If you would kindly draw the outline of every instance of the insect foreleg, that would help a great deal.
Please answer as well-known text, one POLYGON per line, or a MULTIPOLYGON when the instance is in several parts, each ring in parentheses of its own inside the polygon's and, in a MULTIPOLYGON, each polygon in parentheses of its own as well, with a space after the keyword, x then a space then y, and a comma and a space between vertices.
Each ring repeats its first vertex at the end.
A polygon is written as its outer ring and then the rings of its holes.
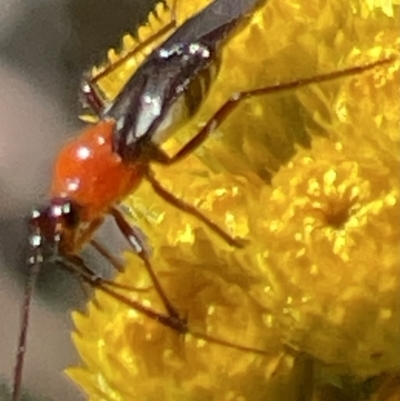
POLYGON ((150 257, 146 245, 141 237, 136 231, 125 219, 121 212, 117 208, 112 208, 109 213, 114 219, 121 232, 137 255, 141 258, 157 292, 162 300, 164 306, 171 318, 179 320, 180 317, 175 307, 171 303, 165 293, 154 271, 150 261, 150 257))
POLYGON ((127 305, 133 309, 151 319, 155 320, 181 334, 186 334, 188 331, 186 321, 178 317, 172 316, 169 314, 165 315, 146 307, 139 302, 129 299, 129 300, 116 290, 131 290, 132 288, 109 281, 102 278, 92 271, 79 256, 74 255, 71 257, 67 257, 63 260, 60 260, 60 264, 66 269, 79 276, 82 280, 93 288, 95 288, 109 295, 113 298, 127 305))

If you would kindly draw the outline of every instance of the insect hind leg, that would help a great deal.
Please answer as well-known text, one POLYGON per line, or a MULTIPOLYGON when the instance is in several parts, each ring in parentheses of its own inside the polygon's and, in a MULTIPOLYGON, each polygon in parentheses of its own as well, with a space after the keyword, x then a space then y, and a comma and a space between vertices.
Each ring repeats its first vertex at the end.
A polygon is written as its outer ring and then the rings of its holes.
MULTIPOLYGON (((267 350, 255 348, 238 343, 233 342, 209 335, 191 328, 186 319, 172 314, 168 311, 164 314, 150 308, 137 301, 123 295, 127 291, 132 290, 132 287, 106 280, 102 278, 89 268, 81 257, 77 255, 69 255, 58 261, 65 268, 80 277, 89 286, 106 294, 130 308, 172 330, 181 335, 189 335, 198 340, 203 341, 226 348, 231 348, 243 352, 247 352, 259 355, 270 356, 271 352, 267 350)), ((97 308, 102 307, 98 302, 94 301, 97 308)))
POLYGON ((120 211, 115 208, 111 208, 109 213, 112 216, 120 231, 128 242, 137 255, 141 258, 156 290, 169 316, 173 319, 185 321, 180 316, 176 309, 169 300, 164 291, 161 284, 158 279, 151 264, 149 253, 143 240, 133 227, 128 223, 120 211))
MULTIPOLYGON (((96 115, 100 116, 103 110, 107 100, 98 87, 97 82, 102 78, 106 76, 119 67, 128 59, 143 51, 149 47, 155 49, 157 45, 152 46, 153 43, 157 43, 159 39, 173 32, 177 25, 176 10, 176 0, 174 0, 171 9, 170 7, 171 20, 153 35, 146 39, 137 43, 137 45, 116 61, 107 66, 103 71, 91 77, 90 71, 84 74, 81 81, 80 90, 80 96, 84 105, 87 105, 96 115)), ((155 11, 154 16, 159 17, 155 11)), ((169 8, 165 5, 167 9, 169 8)))
POLYGON ((106 280, 100 277, 87 266, 83 260, 83 259, 76 255, 66 257, 64 260, 60 260, 60 264, 65 268, 80 277, 86 284, 107 294, 113 298, 131 307, 131 308, 153 320, 155 320, 181 334, 186 334, 188 330, 185 320, 179 318, 168 314, 163 314, 145 306, 139 302, 129 299, 129 300, 117 291, 119 290, 128 290, 132 288, 106 280))
POLYGON ((365 72, 374 68, 380 66, 393 62, 396 58, 390 57, 360 66, 358 66, 321 75, 289 82, 285 83, 280 83, 267 87, 247 91, 237 92, 222 105, 206 123, 194 138, 193 138, 173 156, 169 157, 160 151, 156 153, 155 160, 157 162, 168 165, 172 164, 183 159, 191 153, 204 142, 211 133, 222 124, 222 123, 236 107, 243 101, 250 98, 258 96, 271 94, 299 89, 308 85, 327 82, 365 72))
POLYGON ((103 279, 98 276, 86 266, 83 260, 79 256, 75 256, 68 258, 64 261, 60 261, 65 268, 80 276, 83 281, 92 287, 108 295, 118 301, 149 318, 158 322, 164 326, 169 328, 181 335, 189 335, 198 340, 205 341, 223 347, 232 348, 244 352, 249 352, 255 354, 268 356, 272 353, 266 350, 254 348, 237 343, 232 342, 197 331, 190 328, 186 319, 182 319, 168 314, 163 314, 145 306, 141 303, 123 295, 119 290, 126 290, 125 286, 103 279))

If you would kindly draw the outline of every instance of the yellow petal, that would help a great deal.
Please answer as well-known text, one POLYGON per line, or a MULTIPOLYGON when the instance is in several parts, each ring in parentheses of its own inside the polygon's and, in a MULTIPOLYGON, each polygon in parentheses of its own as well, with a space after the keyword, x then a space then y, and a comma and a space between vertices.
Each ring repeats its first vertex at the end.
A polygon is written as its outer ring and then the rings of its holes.
MULTIPOLYGON (((332 382, 336 376, 351 375, 359 381, 375 375, 396 374, 400 371, 400 285, 399 128, 399 61, 363 73, 283 93, 249 98, 237 107, 200 147, 181 162, 168 166, 151 166, 158 181, 167 190, 196 209, 232 237, 244 240, 244 248, 234 248, 201 221, 161 199, 146 181, 125 202, 131 222, 143 229, 153 250, 151 263, 168 297, 182 316, 187 317, 191 331, 232 343, 226 348, 193 335, 182 336, 139 314, 132 307, 98 291, 95 296, 100 309, 91 304, 87 317, 74 320, 80 335, 73 337, 87 367, 71 374, 93 399, 120 400, 295 400, 298 388, 325 385, 300 362, 307 353, 332 382), (265 355, 244 351, 234 344, 264 351, 265 355)), ((397 53, 399 42, 399 8, 395 2, 334 0, 269 1, 229 39, 224 47, 221 69, 199 113, 161 146, 169 154, 174 154, 233 93, 362 65, 397 53)), ((130 252, 126 256, 126 271, 116 277, 116 282, 146 289, 151 285, 141 263, 130 252)), ((165 312, 157 293, 151 288, 144 292, 124 292, 126 299, 139 302, 161 313, 165 312)))

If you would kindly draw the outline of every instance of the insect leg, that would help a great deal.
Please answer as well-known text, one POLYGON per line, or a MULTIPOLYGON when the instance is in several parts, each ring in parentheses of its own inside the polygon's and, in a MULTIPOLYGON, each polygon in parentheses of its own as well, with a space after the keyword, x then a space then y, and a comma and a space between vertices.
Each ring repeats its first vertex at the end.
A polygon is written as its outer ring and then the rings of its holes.
POLYGON ((79 273, 86 275, 96 280, 100 283, 105 284, 116 289, 125 291, 129 291, 133 290, 141 292, 147 291, 147 289, 138 289, 134 287, 113 282, 103 278, 96 273, 86 265, 82 258, 77 255, 67 255, 54 261, 65 268, 65 264, 64 259, 75 266, 75 268, 79 268, 79 273))
POLYGON ((165 315, 146 307, 140 303, 128 298, 115 290, 122 288, 117 284, 101 278, 92 271, 79 256, 73 255, 72 257, 68 257, 60 262, 64 267, 81 277, 84 281, 92 287, 98 289, 140 313, 183 335, 188 334, 197 339, 205 341, 224 347, 233 348, 242 351, 263 355, 270 355, 270 352, 263 350, 249 347, 234 343, 210 336, 204 333, 193 331, 188 326, 186 321, 169 315, 165 315))
POLYGON ((148 309, 142 305, 128 299, 122 295, 113 291, 109 287, 121 288, 119 284, 101 279, 95 276, 84 264, 81 258, 74 255, 74 258, 79 258, 77 263, 82 264, 83 271, 91 276, 97 283, 91 284, 93 287, 97 286, 104 292, 151 318, 159 321, 164 325, 169 327, 181 334, 189 334, 194 338, 212 343, 220 346, 237 349, 241 351, 264 355, 270 355, 267 351, 246 346, 210 336, 204 333, 191 330, 187 324, 187 320, 181 318, 169 301, 156 276, 150 262, 148 254, 140 237, 126 220, 118 209, 114 208, 109 212, 114 218, 116 223, 127 240, 144 262, 147 270, 152 280, 155 289, 159 295, 169 315, 162 315, 148 309), (156 319, 153 314, 157 315, 156 319))
POLYGON ((138 43, 132 50, 128 52, 121 58, 105 68, 103 71, 92 77, 90 76, 90 72, 84 74, 81 83, 81 95, 85 101, 86 104, 98 115, 100 115, 103 109, 105 101, 104 97, 100 92, 96 86, 96 83, 102 78, 119 67, 121 65, 129 58, 135 56, 135 54, 142 52, 154 42, 171 32, 171 34, 176 26, 176 17, 175 13, 176 9, 176 0, 175 0, 171 9, 171 21, 163 27, 152 36, 138 43))
POLYGON ((224 347, 232 348, 244 352, 248 352, 252 353, 266 356, 271 354, 271 352, 246 346, 236 343, 230 342, 225 340, 210 336, 206 334, 200 332, 192 331, 188 328, 188 333, 195 338, 214 344, 224 347))
POLYGON ((244 241, 239 240, 234 238, 228 234, 215 223, 206 217, 197 209, 193 206, 176 197, 171 193, 166 190, 156 179, 153 174, 149 169, 146 173, 146 177, 156 193, 167 202, 171 204, 175 207, 195 217, 204 223, 213 231, 217 234, 223 239, 230 245, 238 248, 242 248, 245 244, 244 241))
POLYGON ((207 334, 191 330, 185 320, 168 315, 164 315, 144 306, 140 303, 130 299, 119 293, 115 289, 117 288, 114 283, 100 278, 85 265, 82 259, 78 257, 74 257, 74 261, 70 260, 63 265, 68 269, 79 275, 82 279, 92 287, 98 289, 140 313, 183 335, 189 334, 194 338, 224 347, 236 349, 240 351, 249 352, 262 355, 270 355, 270 352, 260 349, 252 348, 207 335, 207 334))
MULTIPOLYGON (((96 240, 92 239, 90 243, 97 252, 106 260, 110 263, 113 268, 119 272, 123 272, 125 268, 124 267, 121 262, 114 257, 109 250, 108 250, 100 243, 96 240)), ((129 290, 133 290, 136 292, 144 292, 149 291, 151 287, 145 288, 139 288, 131 286, 124 286, 120 284, 118 284, 118 288, 123 289, 129 290)))
POLYGON ((116 270, 119 272, 123 272, 124 270, 124 266, 101 244, 97 241, 93 239, 90 242, 90 243, 96 251, 106 259, 114 268, 116 270))
POLYGON ((86 243, 90 243, 96 251, 104 257, 113 267, 113 268, 119 272, 123 272, 124 268, 120 262, 97 241, 91 237, 104 222, 104 218, 102 217, 92 221, 86 229, 82 232, 80 234, 79 238, 76 238, 76 249, 81 249, 86 243))
POLYGON ((143 240, 133 227, 128 223, 120 211, 115 208, 111 208, 109 212, 114 219, 118 227, 137 255, 141 258, 157 292, 159 295, 163 304, 171 318, 178 320, 182 320, 175 308, 168 299, 155 273, 151 264, 149 255, 143 240))
POLYGON ((79 256, 73 255, 73 257, 67 257, 59 262, 63 267, 77 275, 85 282, 93 288, 95 288, 128 305, 138 312, 150 318, 159 322, 165 326, 181 334, 186 334, 188 331, 186 324, 182 319, 163 314, 146 307, 140 303, 136 301, 128 299, 116 291, 120 289, 126 290, 128 288, 117 284, 99 277, 96 273, 91 270, 79 256))
POLYGON ((194 138, 185 145, 177 154, 172 157, 168 157, 161 153, 156 156, 156 161, 165 164, 172 164, 184 158, 204 142, 208 136, 221 124, 240 102, 252 97, 293 90, 298 89, 313 84, 326 82, 346 77, 365 72, 379 66, 393 62, 396 58, 390 57, 367 64, 317 76, 284 83, 277 83, 271 86, 247 91, 239 92, 235 94, 222 105, 194 138))
POLYGON ((78 250, 82 248, 86 243, 90 242, 93 235, 97 230, 104 222, 104 218, 100 217, 90 222, 90 224, 85 229, 81 231, 79 237, 75 238, 75 249, 78 250))
MULTIPOLYGON (((143 260, 145 267, 166 309, 170 315, 176 319, 179 319, 179 315, 168 299, 152 268, 149 255, 143 240, 140 235, 125 219, 119 210, 115 208, 111 208, 109 212, 123 235, 139 257, 143 260)), ((123 267, 108 251, 95 240, 91 238, 93 234, 103 222, 105 218, 100 218, 91 222, 90 224, 76 241, 77 247, 75 248, 80 249, 82 245, 88 242, 118 271, 122 271, 123 267)), ((81 269, 85 270, 86 266, 82 262, 81 269)), ((69 256, 71 261, 71 259, 77 256, 69 256)), ((86 273, 91 274, 91 271, 86 271, 86 273)))

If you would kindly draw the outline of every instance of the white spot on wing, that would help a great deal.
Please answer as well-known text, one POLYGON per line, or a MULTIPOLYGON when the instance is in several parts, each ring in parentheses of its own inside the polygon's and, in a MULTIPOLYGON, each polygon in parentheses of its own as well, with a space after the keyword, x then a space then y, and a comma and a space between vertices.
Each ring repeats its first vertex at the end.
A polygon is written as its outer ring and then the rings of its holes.
POLYGON ((184 95, 178 98, 165 115, 156 131, 152 137, 151 140, 154 144, 158 145, 168 138, 168 137, 172 132, 171 128, 177 125, 183 121, 185 116, 184 104, 185 106, 184 95))
POLYGON ((160 116, 161 110, 161 96, 150 96, 149 94, 145 94, 141 99, 141 109, 138 116, 136 127, 136 137, 139 138, 145 135, 156 118, 160 116))

